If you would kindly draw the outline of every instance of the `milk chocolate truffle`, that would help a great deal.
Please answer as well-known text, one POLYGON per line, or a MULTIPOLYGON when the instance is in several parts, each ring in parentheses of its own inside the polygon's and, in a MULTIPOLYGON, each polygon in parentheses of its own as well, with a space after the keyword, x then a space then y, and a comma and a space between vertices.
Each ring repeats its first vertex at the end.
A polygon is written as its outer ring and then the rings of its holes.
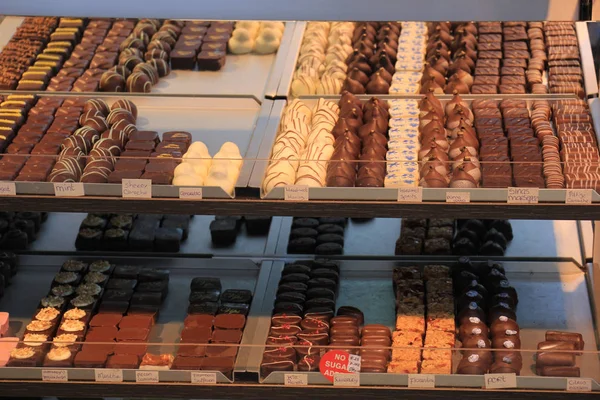
POLYGON ((159 80, 159 73, 153 65, 147 62, 146 63, 142 63, 135 66, 132 72, 133 73, 140 72, 146 74, 150 79, 153 85, 157 84, 159 80))
MULTIPOLYGON (((134 124, 135 124, 138 114, 137 108, 133 102, 129 100, 125 99, 121 99, 113 103, 111 107, 111 111, 113 111, 117 109, 122 109, 127 111, 131 114, 133 118, 130 122, 134 124)), ((110 123, 114 123, 109 120, 108 122, 110 123)))
POLYGON ((149 76, 145 74, 140 72, 136 72, 131 74, 127 80, 126 85, 128 91, 131 92, 150 93, 152 84, 149 76))
POLYGON ((107 92, 120 92, 125 91, 126 81, 124 77, 120 74, 114 71, 109 70, 104 73, 103 74, 100 80, 99 87, 100 91, 107 92))
POLYGON ((168 62, 162 59, 153 59, 147 62, 151 65, 158 71, 159 77, 163 77, 169 75, 170 71, 170 66, 168 62))

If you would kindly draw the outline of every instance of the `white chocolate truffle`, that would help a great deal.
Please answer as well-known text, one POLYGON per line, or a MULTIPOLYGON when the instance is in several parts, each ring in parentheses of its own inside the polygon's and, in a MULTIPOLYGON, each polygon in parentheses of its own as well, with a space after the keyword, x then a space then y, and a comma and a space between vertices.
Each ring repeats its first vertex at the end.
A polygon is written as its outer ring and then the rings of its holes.
POLYGON ((187 152, 197 153, 201 154, 205 154, 209 156, 210 157, 209 151, 206 145, 201 141, 194 141, 189 147, 187 152))
POLYGON ((280 40, 276 39, 269 41, 263 37, 259 36, 255 42, 254 49, 255 53, 260 54, 270 54, 275 53, 278 49, 280 44, 280 40))
POLYGON ((292 96, 297 97, 305 95, 310 95, 316 93, 316 89, 318 82, 315 78, 303 75, 296 77, 292 82, 291 87, 291 92, 292 96))
POLYGON ((339 79, 333 77, 329 75, 323 75, 320 80, 317 86, 316 90, 316 94, 324 95, 331 94, 339 94, 343 86, 343 82, 339 79))
POLYGON ((204 186, 204 181, 202 177, 194 173, 191 174, 187 174, 177 175, 176 174, 173 180, 173 185, 178 186, 204 186))
POLYGON ((248 31, 249 32, 253 33, 254 37, 258 32, 261 27, 261 22, 255 21, 237 21, 235 25, 235 30, 244 29, 248 31))
POLYGON ((261 23, 261 27, 263 30, 266 29, 272 29, 283 32, 285 29, 285 25, 283 22, 275 21, 264 21, 262 22, 261 23))
POLYGON ((191 163, 190 163, 183 162, 177 166, 174 171, 174 176, 178 176, 189 175, 195 174, 194 167, 191 163))

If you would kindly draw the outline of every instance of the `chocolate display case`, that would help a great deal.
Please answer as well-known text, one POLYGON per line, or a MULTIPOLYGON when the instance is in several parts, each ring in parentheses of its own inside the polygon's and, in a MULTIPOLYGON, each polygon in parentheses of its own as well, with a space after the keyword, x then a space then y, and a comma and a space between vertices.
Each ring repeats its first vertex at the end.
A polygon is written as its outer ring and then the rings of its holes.
MULTIPOLYGON (((145 347, 150 354, 177 354, 190 346, 194 341, 181 341, 189 345, 179 345, 180 334, 187 311, 188 298, 190 294, 190 284, 194 277, 220 278, 222 290, 235 289, 249 290, 253 296, 251 308, 256 309, 262 302, 263 282, 269 274, 268 268, 262 269, 250 260, 204 260, 199 263, 194 260, 171 260, 154 257, 145 259, 141 258, 130 259, 122 258, 111 259, 110 262, 117 266, 129 265, 150 268, 167 269, 170 273, 168 288, 155 323, 151 330, 145 347)), ((13 287, 7 291, 2 301, 2 309, 11 315, 7 335, 22 337, 33 313, 34 316, 41 297, 45 296, 55 275, 60 269, 60 265, 71 258, 57 256, 51 257, 26 256, 21 260, 28 264, 14 280, 13 287), (18 288, 25 284, 35 295, 24 300, 18 288)), ((244 373, 249 349, 245 345, 251 345, 257 320, 248 314, 241 343, 237 352, 235 367, 225 375, 217 371, 217 383, 232 383, 236 373, 244 373)), ((0 379, 41 379, 42 368, 7 368, 0 368, 0 379)), ((160 380, 167 382, 190 381, 190 371, 185 368, 160 371, 160 380)), ((95 379, 94 368, 70 368, 68 372, 70 380, 90 381, 95 379)), ((135 371, 123 371, 123 381, 135 381, 135 371)), ((98 258, 76 257, 80 261, 93 262, 98 258)), ((101 343, 106 341, 97 339, 87 340, 91 343, 101 343)), ((138 350, 129 349, 126 354, 132 354, 138 350)), ((126 342, 114 346, 127 346, 126 342)), ((107 313, 100 306, 99 312, 107 313)))
MULTIPOLYGON (((394 195, 383 199, 376 195, 357 195, 355 188, 322 197, 310 196, 310 202, 286 201, 282 198, 260 198, 259 190, 273 143, 266 135, 275 133, 289 93, 289 81, 303 36, 298 27, 302 22, 292 23, 285 27, 289 51, 280 51, 270 65, 262 65, 240 83, 223 82, 223 90, 258 97, 258 118, 242 117, 248 127, 256 123, 256 129, 245 129, 250 142, 257 153, 243 152, 245 165, 251 165, 246 179, 239 178, 234 199, 205 187, 203 200, 178 199, 177 188, 153 188, 155 198, 144 200, 121 198, 117 187, 113 192, 95 191, 100 185, 86 184, 86 197, 55 199, 50 192, 0 197, 2 210, 45 210, 63 212, 54 221, 73 233, 59 239, 42 237, 34 246, 34 251, 71 251, 80 216, 71 220, 65 213, 111 212, 238 215, 289 215, 302 216, 462 218, 586 219, 598 216, 597 204, 582 205, 564 204, 564 191, 549 193, 541 189, 540 204, 507 204, 505 193, 491 195, 486 189, 473 189, 469 204, 449 204, 443 194, 425 188, 423 203, 399 203, 394 195), (257 152, 264 148, 268 150, 265 155, 257 152), (250 93, 242 93, 241 87, 249 89, 250 93)), ((159 383, 133 383, 136 379, 134 370, 123 370, 125 384, 94 382, 93 370, 74 370, 73 382, 48 384, 40 381, 41 373, 39 369, 27 376, 15 375, 0 379, 1 392, 11 396, 52 395, 68 397, 88 397, 91 391, 107 397, 263 398, 306 397, 391 398, 401 396, 409 398, 503 398, 507 396, 557 398, 566 398, 567 379, 533 376, 532 353, 522 355, 526 365, 515 389, 481 390, 485 380, 480 376, 439 375, 435 378, 437 389, 407 388, 408 375, 361 373, 361 388, 333 387, 310 371, 306 377, 309 387, 293 387, 284 385, 282 372, 263 379, 258 376, 265 340, 248 333, 244 360, 240 358, 233 383, 222 379, 215 385, 191 384, 191 374, 172 371, 159 371, 159 383)), ((584 243, 573 240, 580 223, 544 221, 534 224, 514 222, 529 238, 512 242, 503 261, 511 281, 520 291, 519 321, 524 325, 523 341, 528 349, 534 349, 546 329, 562 329, 581 332, 586 338, 585 355, 577 357, 582 377, 592 379, 592 390, 597 391, 599 379, 596 332, 593 322, 598 321, 596 265, 588 261, 594 250, 589 238, 584 243), (544 311, 537 314, 527 312, 537 307, 544 311), (539 322, 539 331, 530 327, 539 322)), ((541 1, 535 4, 460 1, 452 6, 432 4, 421 7, 401 0, 393 6, 377 2, 312 4, 310 0, 295 8, 265 1, 249 4, 205 4, 201 9, 189 10, 189 4, 174 0, 167 15, 150 4, 143 6, 148 16, 182 18, 204 18, 211 19, 352 20, 388 20, 401 11, 404 20, 498 20, 524 19, 532 21, 575 18, 577 3, 541 1)), ((399 221, 376 220, 361 227, 353 221, 346 228, 339 304, 363 307, 368 321, 392 324, 394 301, 390 276, 395 260, 415 264, 444 261, 450 264, 457 259, 394 256, 394 242, 401 232, 399 221), (389 238, 381 239, 381 232, 389 232, 389 238), (372 289, 369 297, 362 288, 372 289)), ((239 238, 234 248, 212 252, 207 235, 196 236, 210 221, 210 217, 195 218, 189 240, 182 254, 159 259, 160 266, 185 263, 196 277, 204 263, 196 257, 209 255, 218 264, 215 276, 227 275, 227 280, 253 281, 246 270, 220 268, 234 265, 240 258, 262 260, 255 293, 266 293, 259 310, 256 296, 251 315, 259 317, 255 331, 268 329, 273 303, 273 292, 282 274, 272 268, 301 257, 287 252, 290 219, 274 220, 268 239, 249 242, 239 238), (224 261, 219 256, 235 256, 224 261)), ((109 1, 99 5, 64 3, 49 6, 33 1, 38 13, 122 17, 137 17, 137 3, 118 4, 109 1), (121 15, 109 15, 109 9, 118 10, 121 15)), ((219 100, 213 83, 177 80, 185 75, 176 73, 173 80, 162 80, 148 98, 169 105, 171 89, 184 92, 193 87, 195 93, 180 97, 211 94, 204 100, 210 104, 219 100)), ((205 133, 220 133, 222 124, 238 124, 240 107, 235 107, 213 119, 210 110, 193 120, 198 127, 209 122, 205 133)), ((586 45, 579 36, 586 95, 594 97, 597 93, 587 76, 589 62, 583 49, 586 45)), ((31 13, 31 3, 5 2, 0 11, 23 15, 31 13)), ((180 116, 181 111, 171 108, 162 112, 160 106, 146 108, 152 118, 154 112, 161 113, 161 118, 169 122, 180 116)), ((597 123, 597 104, 592 98, 590 107, 597 123)), ((26 293, 20 285, 9 289, 26 293)), ((456 350, 455 370, 461 357, 456 350)), ((136 263, 137 253, 126 260, 136 263)), ((135 103, 139 97, 126 95, 135 103)), ((180 326, 182 314, 175 318, 180 326)), ((142 261, 153 263, 151 256, 142 261)), ((595 192, 592 201, 599 200, 595 192)))
MULTIPOLYGON (((252 96, 260 101, 266 96, 272 95, 276 91, 284 59, 287 54, 289 43, 295 31, 295 22, 288 22, 281 40, 277 53, 263 55, 255 54, 246 54, 242 55, 228 54, 223 69, 217 72, 203 71, 191 71, 175 69, 168 75, 160 78, 159 82, 152 87, 152 93, 176 95, 197 94, 208 96, 232 96, 245 95, 252 96), (251 77, 252 79, 239 79, 240 76, 251 77)), ((4 47, 24 19, 23 17, 6 17, 0 24, 0 49, 4 47)))
MULTIPOLYGON (((516 309, 520 328, 520 337, 523 366, 517 379, 517 387, 524 389, 557 389, 564 386, 564 378, 556 379, 536 376, 533 356, 537 343, 544 340, 544 331, 557 328, 582 332, 586 339, 595 342, 594 329, 589 322, 591 315, 584 276, 579 268, 571 263, 505 262, 506 276, 519 294, 519 307, 540 310, 534 314, 516 309), (547 301, 546 295, 562 299, 560 306, 547 301)), ((397 330, 394 307, 394 293, 391 283, 392 269, 404 266, 421 265, 428 263, 422 259, 408 263, 346 260, 340 262, 340 282, 335 305, 355 307, 364 312, 364 325, 381 324, 397 330)), ((457 374, 456 368, 461 358, 458 348, 452 355, 452 374, 435 376, 436 387, 463 387, 480 388, 485 385, 482 377, 457 374)), ((263 340, 267 340, 270 314, 273 304, 269 297, 275 297, 284 263, 275 261, 263 307, 260 327, 255 336, 256 341, 262 335, 263 340)), ((408 375, 391 373, 361 373, 360 385, 406 386, 408 381, 408 375)), ((597 383, 599 371, 596 351, 580 357, 582 374, 596 381, 592 387, 600 389, 597 383)), ((323 385, 332 384, 319 372, 307 372, 309 385, 323 385)), ((272 372, 262 377, 262 382, 272 384, 282 384, 284 372, 272 372)), ((263 349, 256 349, 251 359, 259 361, 253 366, 258 374, 263 349)), ((435 264, 444 264, 439 260, 435 260, 435 264)))

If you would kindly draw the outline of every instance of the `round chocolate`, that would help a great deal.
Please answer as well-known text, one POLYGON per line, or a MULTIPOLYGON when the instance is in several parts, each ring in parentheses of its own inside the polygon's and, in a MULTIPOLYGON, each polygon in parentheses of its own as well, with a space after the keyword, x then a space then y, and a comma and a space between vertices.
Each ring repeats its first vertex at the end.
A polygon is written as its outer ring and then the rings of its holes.
POLYGON ((521 347, 521 343, 519 335, 515 335, 511 336, 495 336, 492 340, 492 344, 493 348, 500 349, 509 349, 507 350, 520 349, 521 347))
POLYGON ((159 81, 159 76, 158 72, 151 64, 146 62, 146 63, 139 64, 135 66, 132 72, 133 73, 140 72, 146 74, 150 79, 153 85, 157 84, 159 81))
POLYGON ((482 294, 475 290, 468 290, 462 294, 458 300, 458 309, 460 310, 466 307, 471 303, 474 302, 479 305, 482 309, 485 308, 485 299, 482 294))
POLYGON ((138 22, 132 32, 133 35, 137 35, 142 32, 149 36, 153 36, 157 31, 158 27, 149 20, 143 20, 139 22, 138 22))
POLYGON ((120 52, 123 52, 125 49, 130 48, 134 48, 143 50, 145 47, 145 43, 140 39, 133 36, 130 36, 122 42, 119 48, 120 52))
POLYGON ((79 148, 83 153, 87 154, 90 150, 92 146, 90 141, 81 136, 75 135, 64 139, 61 145, 62 150, 70 148, 79 148))
MULTIPOLYGON (((142 58, 134 55, 124 56, 121 55, 119 58, 119 65, 123 66, 128 69, 131 70, 137 65, 143 63, 144 61, 142 58)), ((130 76, 126 79, 128 79, 132 76, 130 76)))
POLYGON ((113 106, 111 111, 106 119, 111 126, 122 120, 127 121, 127 122, 135 125, 136 119, 132 113, 125 109, 115 107, 116 102, 113 106))
POLYGON ((128 78, 126 83, 127 91, 132 92, 144 93, 148 93, 151 91, 152 83, 150 78, 145 74, 140 72, 136 72, 131 74, 128 78))
POLYGON ((496 230, 497 229, 491 228, 486 234, 483 240, 485 242, 491 241, 499 245, 505 250, 506 250, 507 246, 507 241, 503 234, 496 230))
MULTIPOLYGON (((120 99, 113 103, 111 107, 111 111, 113 111, 117 109, 121 109, 125 110, 129 112, 133 118, 130 122, 135 124, 138 114, 137 108, 133 102, 129 100, 125 99, 120 99)), ((110 120, 109 123, 111 123, 110 120)))
POLYGON ((110 128, 104 117, 98 116, 93 116, 95 117, 90 117, 86 119, 83 125, 91 128, 95 130, 97 135, 97 132, 102 132, 110 128))
POLYGON ((85 113, 89 111, 95 111, 100 113, 105 116, 108 115, 110 109, 108 105, 104 100, 100 99, 91 99, 87 101, 86 101, 83 107, 83 112, 85 113))
POLYGON ((168 61, 166 61, 162 59, 153 59, 146 62, 155 68, 157 70, 159 77, 164 77, 170 74, 170 67, 168 61))
POLYGON ((464 324, 468 323, 470 318, 477 318, 481 321, 485 323, 486 320, 485 313, 477 303, 472 302, 465 308, 460 311, 458 315, 459 322, 461 326, 464 324))
POLYGON ((471 219, 466 221, 462 224, 461 229, 465 229, 470 230, 476 233, 477 235, 481 237, 485 234, 487 230, 485 226, 481 220, 471 219))
POLYGON ((147 47, 147 51, 151 51, 155 49, 161 50, 167 53, 169 53, 172 51, 172 47, 167 43, 163 41, 158 40, 154 40, 149 43, 147 47))
POLYGON ((489 339, 486 335, 473 335, 465 338, 462 342, 462 347, 468 349, 476 349, 491 348, 491 343, 489 339))
POLYGON ((150 50, 145 53, 145 60, 148 61, 152 59, 161 59, 167 61, 169 58, 169 54, 162 50, 158 49, 152 49, 154 50, 150 50))
POLYGON ((489 330, 486 324, 483 322, 473 323, 471 322, 461 323, 459 330, 459 338, 462 340, 466 340, 470 336, 478 336, 480 335, 485 337, 489 337, 489 330))
POLYGON ((508 241, 512 241, 513 237, 513 233, 512 228, 510 221, 506 220, 493 220, 493 221, 490 226, 490 228, 494 228, 495 229, 504 235, 504 236, 508 241))
POLYGON ((119 58, 123 57, 132 56, 137 56, 138 58, 142 58, 143 54, 143 53, 140 49, 134 48, 126 48, 128 49, 125 49, 119 54, 119 58))
MULTIPOLYGON (((291 230, 290 235, 290 239, 294 239, 302 237, 310 237, 315 238, 318 236, 318 232, 315 229, 302 227, 303 228, 296 228, 291 230)), ((309 270, 310 272, 310 267, 309 270)))
POLYGON ((151 37, 152 41, 156 40, 163 41, 169 44, 172 48, 174 47, 176 43, 176 39, 175 39, 167 32, 158 32, 151 37))
POLYGON ((113 67, 108 71, 113 71, 119 74, 126 80, 131 73, 131 72, 129 69, 122 65, 117 65, 113 67))
MULTIPOLYGON (((364 324, 364 316, 363 312, 359 309, 355 307, 351 306, 342 306, 338 308, 337 312, 337 316, 349 316, 355 318, 359 326, 364 324)), ((344 319, 338 319, 334 325, 340 323, 340 321, 344 321, 344 319)))
POLYGON ((330 242, 339 244, 343 246, 344 242, 344 238, 342 235, 336 234, 323 234, 316 237, 317 243, 317 245, 324 243, 328 243, 330 242))
POLYGON ((115 71, 110 70, 103 73, 99 83, 99 90, 103 92, 121 92, 125 91, 125 86, 126 82, 124 77, 120 74, 115 71))

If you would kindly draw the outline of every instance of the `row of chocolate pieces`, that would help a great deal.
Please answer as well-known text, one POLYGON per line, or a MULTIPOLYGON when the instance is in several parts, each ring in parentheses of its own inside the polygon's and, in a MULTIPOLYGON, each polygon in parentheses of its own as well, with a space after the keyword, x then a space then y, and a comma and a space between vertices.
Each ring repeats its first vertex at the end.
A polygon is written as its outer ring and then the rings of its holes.
POLYGON ((136 251, 179 252, 181 243, 187 239, 189 231, 190 216, 185 215, 125 214, 110 215, 106 214, 88 214, 82 222, 75 243, 76 250, 93 251, 136 251))
POLYGON ((580 356, 585 344, 581 333, 575 332, 553 331, 547 331, 545 334, 545 341, 538 343, 536 356, 535 371, 537 375, 544 376, 569 377, 580 377, 580 368, 578 365, 578 356, 580 356))
MULTIPOLYGON (((600 156, 595 137, 595 133, 590 112, 588 107, 584 100, 559 100, 552 103, 553 120, 558 137, 558 144, 555 137, 551 143, 554 150, 560 150, 560 159, 562 163, 566 187, 576 189, 598 189, 600 185, 600 156)), ((558 166, 555 161, 548 168, 555 170, 558 166)), ((548 147, 544 141, 544 153, 548 147)))
POLYGON ((108 345, 81 344, 85 339, 89 342, 111 342, 115 340, 139 340, 142 335, 148 336, 148 330, 140 330, 138 326, 126 327, 121 318, 128 308, 131 314, 151 314, 127 318, 128 323, 141 318, 148 324, 155 316, 151 304, 158 294, 158 305, 161 299, 161 293, 143 292, 145 284, 150 291, 156 288, 151 281, 140 285, 139 292, 133 293, 133 286, 126 290, 120 285, 118 290, 113 287, 115 280, 109 279, 115 267, 106 261, 96 261, 89 265, 79 261, 71 260, 64 263, 59 273, 55 276, 49 295, 42 299, 33 319, 26 327, 23 341, 11 354, 8 366, 39 366, 44 365, 56 367, 83 366, 92 359, 102 359, 101 365, 93 363, 99 367, 104 367, 108 356, 113 353, 129 355, 132 350, 139 351, 143 346, 122 346, 118 348, 108 345), (122 329, 122 333, 117 331, 117 323, 122 329), (126 299, 131 297, 131 307, 126 299), (111 321, 109 326, 105 325, 107 320, 111 321), (92 319, 97 310, 99 314, 92 319), (88 324, 91 328, 88 332, 88 324))
POLYGON ((421 94, 440 93, 452 94, 456 92, 462 94, 470 93, 470 89, 473 84, 473 72, 477 58, 477 26, 471 22, 459 23, 439 22, 432 25, 429 30, 430 34, 426 51, 426 65, 421 82, 421 94))
POLYGON ((280 45, 285 27, 284 23, 275 21, 237 21, 231 37, 228 42, 228 49, 233 54, 247 54, 253 52, 257 54, 271 54, 277 52, 280 45))
MULTIPOLYGON (((74 41, 66 49, 70 56, 58 71, 47 71, 51 74, 56 73, 56 76, 52 77, 47 88, 48 91, 65 91, 90 92, 97 91, 102 85, 102 74, 118 62, 119 47, 133 28, 134 22, 125 20, 117 21, 103 20, 92 20, 85 26, 86 20, 77 20, 79 32, 74 41)), ((58 42, 64 46, 70 42, 58 42)))
MULTIPOLYGON (((82 91, 88 91, 90 85, 97 87, 97 81, 93 70, 84 73, 83 67, 77 76, 76 72, 70 75, 67 71, 58 74, 62 68, 67 69, 77 67, 79 63, 79 56, 82 51, 83 44, 79 45, 87 21, 80 19, 60 18, 59 26, 52 35, 43 52, 36 57, 36 61, 26 71, 19 82, 16 90, 36 90, 67 91, 71 90, 82 91), (76 44, 80 46, 75 49, 76 44)), ((95 29, 101 22, 92 20, 90 30, 95 29)), ((96 59, 94 68, 102 60, 96 59)))
POLYGON ((175 44, 175 41, 169 44, 174 48, 170 55, 172 69, 194 70, 197 66, 199 70, 217 71, 223 68, 226 62, 227 44, 232 34, 234 27, 234 23, 230 21, 185 21, 185 25, 181 31, 181 35, 175 44))
POLYGON ((30 181, 45 182, 56 161, 55 157, 44 157, 48 155, 55 155, 60 152, 63 141, 75 132, 79 126, 78 120, 81 112, 80 102, 75 99, 64 99, 47 97, 38 99, 32 95, 9 95, 0 105, 0 133, 0 149, 4 154, 0 163, 0 179, 5 180, 30 181))
POLYGON ((523 94, 527 93, 544 94, 549 91, 543 81, 543 79, 547 57, 542 28, 543 22, 516 22, 480 22, 478 39, 479 55, 475 70, 475 80, 471 93, 478 94, 523 94))
POLYGON ((229 194, 233 194, 243 164, 243 160, 238 147, 234 142, 225 142, 217 153, 211 158, 209 151, 205 144, 199 140, 192 143, 184 154, 180 164, 174 169, 173 185, 182 186, 216 186, 220 187, 229 194))
POLYGON ((452 374, 452 351, 447 349, 454 348, 455 334, 453 291, 452 280, 450 276, 450 267, 443 265, 428 265, 423 268, 409 266, 393 269, 393 285, 396 301, 396 317, 395 330, 392 335, 393 340, 391 360, 386 371, 390 373, 415 374, 419 373, 440 374, 452 374))
POLYGON ((348 68, 346 64, 346 59, 352 52, 352 36, 355 24, 351 22, 308 22, 301 44, 296 68, 290 88, 293 97, 317 94, 338 94, 347 76, 348 68))
POLYGON ((395 255, 448 255, 452 253, 451 245, 454 234, 454 220, 450 219, 420 219, 402 218, 401 223, 400 236, 396 242, 395 251, 395 255))
POLYGON ((511 286, 505 275, 504 267, 500 264, 492 261, 485 263, 473 263, 467 258, 461 258, 454 272, 454 279, 456 291, 458 311, 458 335, 463 347, 462 358, 457 369, 457 374, 481 375, 489 372, 494 373, 514 373, 519 375, 522 367, 522 357, 519 351, 521 347, 520 330, 517 320, 516 310, 518 303, 518 297, 515 288, 511 286), (498 351, 490 352, 491 347, 498 351))
MULTIPOLYGON (((47 220, 49 214, 36 212, 20 212, 16 213, 8 212, 4 212, 0 214, 0 249, 9 251, 26 250, 31 243, 35 241, 43 223, 47 220)), ((0 287, 4 286, 0 283, 0 287)))
POLYGON ((326 346, 330 344, 330 327, 334 326, 332 319, 335 310, 339 284, 339 265, 332 262, 306 260, 286 265, 283 269, 274 303, 273 315, 271 319, 271 327, 266 342, 266 346, 261 365, 261 374, 264 378, 274 371, 290 371, 297 370, 312 371, 318 369, 322 348, 312 346, 326 346))
POLYGON ((251 236, 259 236, 268 235, 270 228, 272 217, 268 216, 215 216, 214 220, 210 223, 209 227, 211 236, 211 241, 214 246, 223 247, 233 245, 236 241, 237 237, 241 234, 242 228, 245 224, 247 234, 251 236))
POLYGON ((23 73, 36 61, 36 56, 43 50, 51 35, 58 25, 58 18, 52 17, 25 17, 23 21, 14 34, 0 52, 0 89, 5 90, 12 90, 16 89, 18 82, 21 78, 23 73))
POLYGON ((192 278, 189 300, 188 314, 184 321, 184 325, 180 335, 180 344, 172 368, 179 370, 206 370, 219 371, 231 378, 236 357, 246 321, 246 316, 252 300, 252 292, 248 290, 236 289, 229 289, 222 292, 222 285, 219 278, 201 277, 192 278), (214 306, 220 303, 221 307, 214 306), (220 344, 213 346, 207 344, 220 344))
POLYGON ((477 188, 482 175, 479 164, 479 142, 473 126, 474 115, 469 106, 457 93, 444 107, 434 95, 429 92, 420 104, 421 145, 423 146, 419 152, 419 159, 422 163, 420 186, 428 187, 477 188))
POLYGON ((314 254, 323 256, 332 255, 339 255, 343 254, 344 246, 344 234, 346 223, 346 218, 327 217, 313 218, 302 218, 293 218, 287 249, 287 254, 314 254))
POLYGON ((391 84, 389 91, 390 94, 418 94, 420 90, 420 84, 425 63, 428 32, 427 22, 413 22, 403 21, 401 24, 401 31, 398 39, 397 58, 391 84))
POLYGON ((338 105, 333 102, 320 99, 313 110, 300 100, 295 99, 287 106, 280 124, 271 155, 271 161, 266 170, 262 186, 263 193, 269 193, 273 188, 296 184, 308 185, 314 187, 325 186, 326 180, 327 163, 334 152, 334 137, 331 133, 338 119, 339 111, 338 105))
POLYGON ((159 78, 170 74, 169 58, 172 46, 174 46, 184 24, 182 21, 167 20, 163 23, 155 19, 143 19, 135 23, 131 21, 118 21, 114 23, 111 32, 116 30, 114 34, 109 33, 106 40, 116 35, 112 40, 117 44, 114 48, 115 56, 102 74, 99 84, 99 90, 106 92, 150 92, 153 85, 158 84, 159 78), (118 23, 118 29, 114 28, 118 23))
POLYGON ((419 151, 421 147, 420 142, 420 123, 419 118, 420 112, 418 99, 394 99, 388 101, 389 107, 388 111, 390 116, 388 134, 389 138, 388 145, 388 151, 386 155, 387 165, 386 176, 384 182, 384 187, 405 187, 418 186, 419 182, 419 165, 418 161, 419 151))
POLYGON ((389 107, 387 103, 376 98, 372 98, 363 104, 357 97, 350 93, 344 92, 340 100, 340 118, 332 132, 335 138, 334 151, 327 169, 327 187, 383 187, 386 174, 387 135, 388 131, 389 107))
POLYGON ((549 75, 548 79, 549 89, 550 93, 565 94, 575 94, 581 98, 585 98, 585 91, 583 87, 583 81, 578 42, 576 31, 572 22, 545 22, 544 27, 548 56, 549 75))
MULTIPOLYGON (((553 108, 548 101, 540 100, 531 102, 531 123, 535 135, 539 140, 542 150, 543 172, 546 188, 561 189, 565 187, 565 179, 560 161, 561 160, 559 152, 560 146, 560 140, 556 135, 551 121, 553 112, 553 108)), ((565 114, 564 110, 557 113, 565 114)))
POLYGON ((458 220, 456 236, 453 238, 452 249, 452 253, 456 255, 467 256, 477 255, 488 256, 504 256, 508 246, 513 239, 513 230, 509 220, 484 220, 470 219, 468 220, 458 220))
POLYGON ((396 22, 361 22, 356 25, 352 38, 353 53, 345 60, 348 67, 348 75, 341 90, 356 94, 388 94, 391 85, 397 59, 398 42, 400 35, 400 24, 396 22))

